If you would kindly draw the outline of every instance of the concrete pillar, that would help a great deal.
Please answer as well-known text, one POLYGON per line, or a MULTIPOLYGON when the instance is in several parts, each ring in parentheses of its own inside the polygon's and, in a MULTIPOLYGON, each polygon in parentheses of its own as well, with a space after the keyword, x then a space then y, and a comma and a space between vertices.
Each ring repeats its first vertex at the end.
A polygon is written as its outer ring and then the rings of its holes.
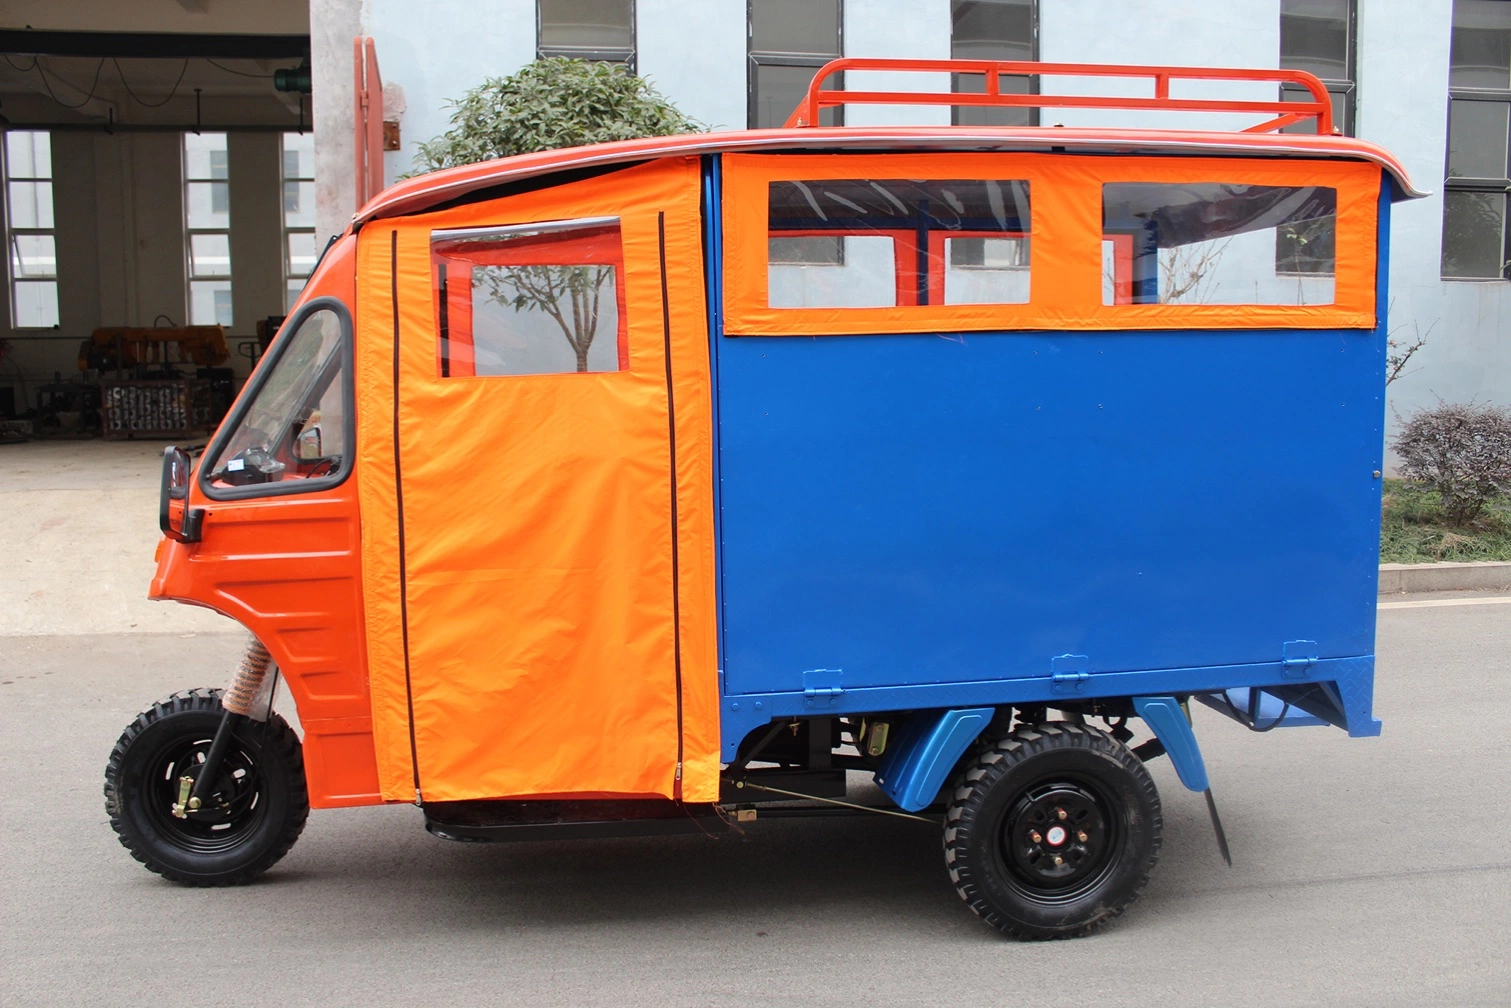
POLYGON ((315 153, 317 244, 345 229, 355 208, 352 39, 362 31, 361 14, 362 0, 310 0, 310 20, 312 87, 311 103, 315 153))

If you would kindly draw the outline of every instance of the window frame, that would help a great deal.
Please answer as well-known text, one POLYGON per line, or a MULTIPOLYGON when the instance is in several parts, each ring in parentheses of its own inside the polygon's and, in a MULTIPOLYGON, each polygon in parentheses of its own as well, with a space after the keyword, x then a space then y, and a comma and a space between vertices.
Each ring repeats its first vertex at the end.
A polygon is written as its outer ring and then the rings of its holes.
MULTIPOLYGON (((761 66, 803 67, 820 68, 844 56, 844 16, 845 0, 835 0, 836 18, 835 53, 831 54, 756 49, 754 37, 754 5, 762 0, 746 0, 747 54, 747 128, 764 128, 757 125, 759 105, 756 86, 761 66)), ((835 116, 834 126, 844 126, 844 108, 840 106, 828 110, 835 116)), ((832 77, 836 88, 843 88, 843 73, 832 77)))
MULTIPOLYGON (((1029 60, 1036 62, 1041 58, 1041 21, 1040 0, 1028 0, 1027 5, 1030 9, 1030 19, 1029 60)), ((951 58, 980 58, 956 54, 957 41, 954 30, 954 17, 957 5, 968 0, 950 0, 951 28, 951 58)), ((1022 75, 1027 82, 1027 94, 1039 94, 1041 89, 1040 76, 1036 74, 1022 75)), ((1025 109, 1028 115, 1028 126, 1040 126, 1042 110, 1037 106, 1030 106, 1025 109)), ((957 126, 963 125, 960 120, 967 107, 951 106, 951 124, 957 126)), ((952 75, 951 91, 958 91, 960 75, 952 75)))
POLYGON ((1511 280, 1511 224, 1506 209, 1511 209, 1511 166, 1505 178, 1488 178, 1453 176, 1448 174, 1448 165, 1452 149, 1452 105, 1454 101, 1480 101, 1505 106, 1511 118, 1511 91, 1450 88, 1447 110, 1448 128, 1445 132, 1444 165, 1444 196, 1443 229, 1447 223, 1447 200, 1450 193, 1460 192, 1493 194, 1501 197, 1503 201, 1501 248, 1502 265, 1498 276, 1459 276, 1444 272, 1440 257, 1440 279, 1447 282, 1500 283, 1511 280))
POLYGON ((591 217, 432 229, 428 237, 437 335, 436 376, 444 381, 475 379, 525 379, 570 376, 620 374, 631 370, 623 240, 623 218, 618 215, 596 215, 591 217), (452 301, 442 260, 449 258, 436 250, 439 243, 475 240, 506 239, 512 236, 562 235, 567 246, 583 239, 566 237, 573 232, 596 230, 613 226, 615 251, 611 262, 521 264, 546 266, 559 265, 606 266, 613 271, 616 318, 615 341, 618 367, 611 369, 483 374, 476 374, 476 330, 470 322, 475 313, 470 311, 466 343, 472 356, 466 363, 465 373, 458 373, 455 366, 464 359, 451 351, 454 337, 449 323, 452 301))
POLYGON ((902 154, 725 154, 722 175, 723 324, 725 336, 826 336, 1079 330, 1304 330, 1371 329, 1377 325, 1380 200, 1389 193, 1384 169, 1371 161, 1318 158, 1106 156, 1045 153, 930 153, 902 154), (1009 179, 1027 181, 1031 193, 1029 301, 1025 304, 967 304, 855 308, 771 308, 768 296, 768 184, 774 181, 810 181, 828 178, 919 179, 1009 179), (1101 206, 1102 186, 1108 183, 1214 183, 1329 187, 1337 189, 1337 257, 1332 305, 1204 304, 1103 305, 1103 214, 1087 212, 1087 206, 1101 206))
MULTIPOLYGON (((309 271, 301 275, 293 272, 292 258, 289 236, 295 234, 307 234, 311 236, 311 243, 315 244, 316 225, 312 224, 307 226, 290 226, 287 222, 287 211, 285 206, 280 212, 282 217, 282 252, 285 287, 285 299, 284 310, 286 314, 298 300, 319 262, 323 251, 317 250, 309 271), (291 292, 291 283, 297 280, 302 283, 299 293, 291 292)), ((294 179, 287 175, 286 149, 284 145, 289 134, 301 135, 310 131, 285 131, 280 137, 280 203, 282 207, 287 185, 291 182, 314 182, 313 167, 309 176, 301 175, 294 179)))
POLYGON ((342 484, 356 468, 356 408, 352 317, 348 306, 337 297, 324 295, 307 301, 284 322, 247 383, 205 449, 196 468, 195 483, 206 498, 219 502, 327 491, 342 484), (342 423, 345 465, 335 473, 301 480, 218 488, 207 478, 212 466, 236 432, 292 341, 291 337, 311 316, 322 310, 330 310, 336 315, 340 329, 341 392, 345 400, 342 423))
POLYGON ((627 50, 616 48, 600 48, 577 46, 545 45, 542 40, 543 24, 542 0, 534 0, 535 21, 536 59, 559 57, 582 59, 593 62, 614 63, 624 65, 631 74, 637 73, 638 46, 638 21, 637 0, 627 0, 629 7, 630 44, 627 50))
POLYGON ((234 281, 234 259, 232 254, 231 201, 231 180, 229 131, 211 130, 204 133, 180 133, 181 195, 183 206, 185 308, 184 317, 186 325, 220 325, 228 329, 235 326, 234 281), (187 139, 190 135, 206 135, 206 133, 222 135, 226 140, 226 179, 191 177, 189 173, 189 153, 187 139), (227 206, 225 227, 210 228, 190 226, 190 186, 223 182, 226 189, 227 206), (194 320, 193 284, 197 281, 223 281, 227 284, 231 298, 231 313, 229 322, 221 323, 218 318, 207 322, 194 320), (197 275, 194 271, 193 240, 196 235, 225 235, 227 251, 227 267, 225 274, 197 275))
MULTIPOLYGON (((1500 196, 1502 201, 1501 236, 1501 266, 1498 276, 1456 276, 1444 272, 1440 256, 1440 279, 1446 282, 1471 283, 1503 283, 1511 279, 1511 218, 1511 161, 1511 153, 1508 153, 1506 175, 1500 178, 1451 176, 1448 172, 1453 142, 1452 123, 1454 101, 1479 101, 1504 106, 1511 123, 1511 80, 1506 88, 1472 88, 1449 86, 1448 91, 1443 168, 1444 186, 1444 204, 1441 236, 1446 239, 1448 194, 1456 192, 1488 193, 1500 196)), ((1511 130, 1508 130, 1508 147, 1511 147, 1511 130)), ((1450 50, 1450 82, 1452 58, 1450 50)), ((1506 8, 1511 12, 1511 3, 1506 8)))
MULTIPOLYGON (((0 143, 0 181, 3 185, 0 201, 4 211, 6 246, 7 250, 4 267, 7 285, 9 315, 7 320, 11 329, 18 331, 51 331, 61 328, 61 298, 59 294, 56 186, 54 174, 43 177, 30 175, 18 176, 12 174, 10 162, 9 143, 0 143), (53 191, 50 197, 53 226, 49 228, 15 226, 10 191, 12 182, 47 182, 53 191), (20 324, 18 320, 18 285, 51 281, 53 292, 53 313, 59 320, 50 325, 33 326, 20 324), (18 253, 16 237, 49 236, 53 243, 53 270, 50 276, 21 276, 16 268, 15 259, 18 253)), ((48 139, 50 172, 52 163, 52 130, 15 130, 19 132, 41 134, 48 139)))

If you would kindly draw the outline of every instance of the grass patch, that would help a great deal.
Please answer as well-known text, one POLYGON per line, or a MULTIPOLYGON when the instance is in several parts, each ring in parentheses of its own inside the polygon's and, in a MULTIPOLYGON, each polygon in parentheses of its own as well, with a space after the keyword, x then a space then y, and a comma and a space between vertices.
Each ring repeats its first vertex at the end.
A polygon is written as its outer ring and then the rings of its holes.
POLYGON ((1417 563, 1447 561, 1511 561, 1511 496, 1497 499, 1469 526, 1457 527, 1447 524, 1443 517, 1438 494, 1399 480, 1385 480, 1381 536, 1381 563, 1417 563))

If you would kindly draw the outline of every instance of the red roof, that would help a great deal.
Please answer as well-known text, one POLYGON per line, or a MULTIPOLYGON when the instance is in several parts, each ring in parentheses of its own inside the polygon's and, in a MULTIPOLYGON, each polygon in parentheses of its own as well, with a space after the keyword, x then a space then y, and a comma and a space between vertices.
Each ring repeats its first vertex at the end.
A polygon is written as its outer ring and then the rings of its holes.
POLYGON ((355 224, 422 211, 482 189, 570 170, 625 164, 661 157, 741 152, 862 151, 1056 152, 1138 155, 1225 156, 1364 160, 1379 164, 1395 181, 1395 200, 1427 196, 1413 186, 1403 166, 1382 147, 1356 138, 1329 135, 1064 127, 889 127, 883 126, 741 130, 639 139, 538 152, 437 171, 396 183, 367 203, 354 217, 355 224))

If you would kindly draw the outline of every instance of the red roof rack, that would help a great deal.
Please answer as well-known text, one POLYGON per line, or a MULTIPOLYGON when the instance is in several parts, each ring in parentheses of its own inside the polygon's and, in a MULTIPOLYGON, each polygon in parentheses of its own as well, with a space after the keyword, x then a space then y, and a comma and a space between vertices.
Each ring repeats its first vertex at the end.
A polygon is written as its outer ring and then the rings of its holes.
POLYGON ((1310 119, 1315 121, 1317 134, 1335 134, 1328 91, 1317 77, 1304 71, 972 60, 932 60, 841 58, 827 63, 812 79, 806 97, 785 123, 788 127, 816 126, 822 109, 857 104, 1085 108, 1269 114, 1273 117, 1241 132, 1271 132, 1310 119), (977 75, 985 76, 985 91, 977 93, 958 92, 822 90, 824 82, 834 74, 847 71, 925 72, 977 75), (1145 78, 1153 81, 1154 97, 1102 96, 1006 93, 1001 89, 1001 77, 1047 76, 1145 78), (1292 102, 1215 99, 1182 99, 1169 97, 1173 80, 1257 81, 1300 85, 1308 91, 1312 100, 1292 102))

